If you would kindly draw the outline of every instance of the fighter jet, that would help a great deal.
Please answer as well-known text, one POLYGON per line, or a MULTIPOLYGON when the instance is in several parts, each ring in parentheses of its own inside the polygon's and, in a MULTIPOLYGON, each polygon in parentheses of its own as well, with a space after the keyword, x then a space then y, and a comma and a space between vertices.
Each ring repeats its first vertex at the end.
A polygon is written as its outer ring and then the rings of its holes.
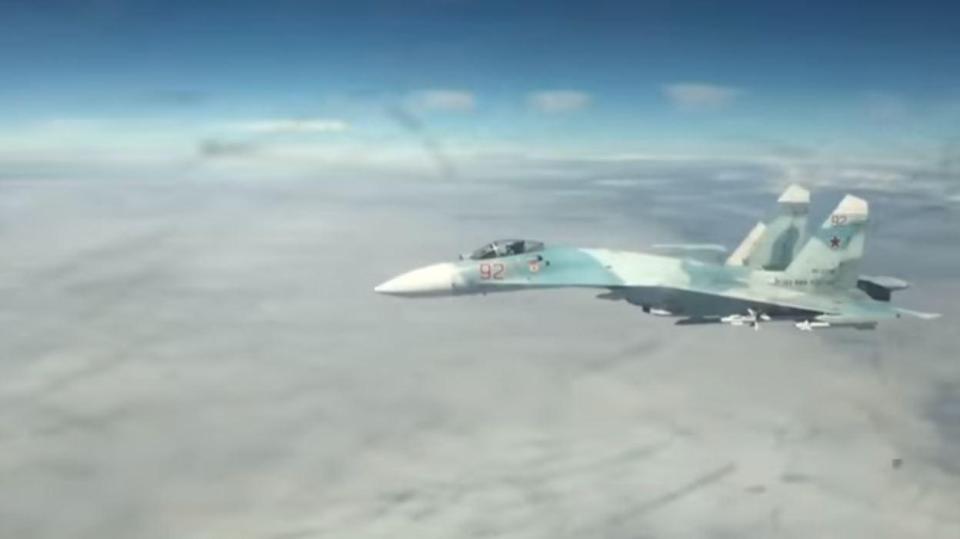
POLYGON ((601 290, 600 299, 625 301, 652 315, 677 317, 676 325, 721 324, 759 329, 763 322, 788 321, 803 332, 828 328, 874 329, 879 322, 907 317, 934 319, 939 314, 918 312, 893 306, 890 302, 893 292, 907 288, 909 284, 897 278, 863 276, 858 273, 865 246, 868 202, 848 193, 808 240, 806 228, 810 192, 792 184, 779 199, 779 214, 768 223, 759 222, 726 259, 715 255, 726 252, 718 245, 661 245, 646 253, 599 248, 549 246, 539 241, 515 239, 493 241, 456 261, 434 264, 405 273, 374 287, 375 293, 412 298, 482 294, 536 289, 585 288, 601 290))

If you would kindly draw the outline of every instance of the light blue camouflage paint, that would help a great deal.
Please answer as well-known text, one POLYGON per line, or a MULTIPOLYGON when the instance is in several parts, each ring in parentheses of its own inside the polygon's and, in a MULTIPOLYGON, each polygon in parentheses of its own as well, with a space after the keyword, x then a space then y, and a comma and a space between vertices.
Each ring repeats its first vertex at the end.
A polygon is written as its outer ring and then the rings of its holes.
POLYGON ((455 262, 436 264, 405 273, 374 288, 379 293, 404 297, 457 296, 522 290, 578 287, 600 289, 599 299, 627 301, 652 314, 680 317, 678 324, 721 323, 758 327, 763 321, 788 320, 805 330, 827 327, 873 328, 877 322, 907 315, 929 319, 938 316, 896 308, 889 303, 891 292, 907 286, 896 279, 859 277, 857 272, 864 251, 868 204, 863 200, 848 194, 801 249, 784 242, 807 234, 796 230, 796 223, 806 221, 805 200, 797 200, 803 189, 792 185, 780 200, 790 203, 790 213, 771 228, 758 226, 725 263, 706 262, 692 258, 614 250, 556 246, 552 248, 533 240, 498 240, 455 262), (782 265, 782 270, 769 269, 782 265))

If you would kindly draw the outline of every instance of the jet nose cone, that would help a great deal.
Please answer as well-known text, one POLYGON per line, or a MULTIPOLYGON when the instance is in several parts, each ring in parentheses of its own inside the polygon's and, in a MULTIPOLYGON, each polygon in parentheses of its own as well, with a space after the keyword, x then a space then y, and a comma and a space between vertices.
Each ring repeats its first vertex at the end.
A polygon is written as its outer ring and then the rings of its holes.
POLYGON ((395 296, 416 297, 439 296, 452 294, 454 279, 457 275, 456 265, 449 263, 441 263, 417 269, 406 273, 389 280, 375 287, 374 291, 378 293, 395 296))

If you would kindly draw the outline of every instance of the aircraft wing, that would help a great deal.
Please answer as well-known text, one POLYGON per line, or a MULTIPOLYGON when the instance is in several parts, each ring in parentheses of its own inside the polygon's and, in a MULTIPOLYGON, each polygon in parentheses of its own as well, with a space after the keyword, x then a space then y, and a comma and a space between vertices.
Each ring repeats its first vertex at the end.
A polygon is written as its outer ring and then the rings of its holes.
POLYGON ((939 317, 935 313, 924 313, 898 308, 886 302, 873 301, 860 291, 843 292, 826 289, 815 291, 804 291, 772 286, 760 286, 754 285, 717 286, 705 285, 684 287, 685 293, 696 294, 719 299, 718 304, 724 305, 726 309, 740 307, 739 311, 715 313, 721 315, 742 313, 749 309, 776 317, 812 320, 826 322, 836 325, 847 324, 868 324, 898 318, 904 315, 927 319, 939 317))
MULTIPOLYGON (((888 303, 871 300, 867 295, 857 290, 847 292, 827 289, 812 291, 804 291, 775 286, 728 282, 721 284, 700 283, 666 290, 664 294, 666 298, 674 297, 689 310, 684 313, 697 319, 718 319, 726 316, 744 314, 751 311, 765 314, 775 319, 818 322, 835 326, 846 325, 868 325, 905 316, 924 318, 934 318, 939 315, 916 312, 898 308, 888 303)), ((629 299, 629 291, 623 291, 623 295, 629 299)))

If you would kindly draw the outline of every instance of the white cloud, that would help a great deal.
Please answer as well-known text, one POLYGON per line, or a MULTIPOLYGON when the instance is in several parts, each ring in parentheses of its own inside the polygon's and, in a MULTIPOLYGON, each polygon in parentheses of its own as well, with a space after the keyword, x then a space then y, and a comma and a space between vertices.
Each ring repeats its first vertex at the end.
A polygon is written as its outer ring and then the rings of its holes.
MULTIPOLYGON (((596 301, 586 289, 409 303, 375 295, 369 288, 395 274, 479 244, 499 225, 576 245, 601 240, 609 248, 740 235, 774 198, 770 171, 750 165, 736 197, 716 205, 713 178, 731 162, 572 161, 563 156, 551 163, 503 163, 513 177, 547 179, 536 187, 511 184, 401 181, 404 175, 356 174, 314 166, 296 182, 170 181, 143 183, 100 181, 53 185, 45 180, 2 185, 0 239, 4 248, 2 322, 17 329, 0 337, 0 464, 4 535, 20 537, 106 536, 295 537, 444 537, 486 533, 513 539, 569 537, 822 537, 841 527, 851 537, 960 537, 953 512, 960 502, 956 417, 958 368, 950 323, 891 323, 868 335, 854 331, 808 335, 772 325, 748 336, 728 327, 679 328, 626 304, 596 301), (589 180, 614 175, 642 180, 615 198, 589 180), (653 198, 663 202, 655 216, 635 209, 653 198), (123 203, 123 211, 104 211, 104 199, 123 203), (570 197, 572 183, 594 195, 570 197), (571 176, 548 179, 555 168, 571 176)), ((910 239, 910 273, 939 271, 943 281, 918 278, 909 304, 958 316, 953 236, 942 234, 944 213, 925 211, 935 199, 887 196, 887 214, 905 216, 871 246, 876 267, 895 272, 910 239)))
POLYGON ((277 119, 255 120, 231 124, 231 127, 237 130, 255 133, 283 134, 290 133, 311 133, 342 132, 347 130, 351 127, 347 122, 338 119, 306 118, 304 119, 277 119))
POLYGON ((713 110, 723 108, 730 105, 743 92, 736 88, 706 83, 692 83, 688 82, 666 84, 662 86, 662 93, 676 108, 687 110, 713 110))
POLYGON ((546 91, 533 92, 528 95, 528 103, 530 107, 538 111, 546 113, 562 113, 580 110, 590 105, 592 99, 590 95, 584 92, 572 90, 552 90, 546 91))
POLYGON ((471 111, 475 109, 476 105, 476 98, 473 92, 463 90, 441 89, 428 89, 414 92, 408 96, 407 102, 410 107, 419 110, 454 111, 471 111))

